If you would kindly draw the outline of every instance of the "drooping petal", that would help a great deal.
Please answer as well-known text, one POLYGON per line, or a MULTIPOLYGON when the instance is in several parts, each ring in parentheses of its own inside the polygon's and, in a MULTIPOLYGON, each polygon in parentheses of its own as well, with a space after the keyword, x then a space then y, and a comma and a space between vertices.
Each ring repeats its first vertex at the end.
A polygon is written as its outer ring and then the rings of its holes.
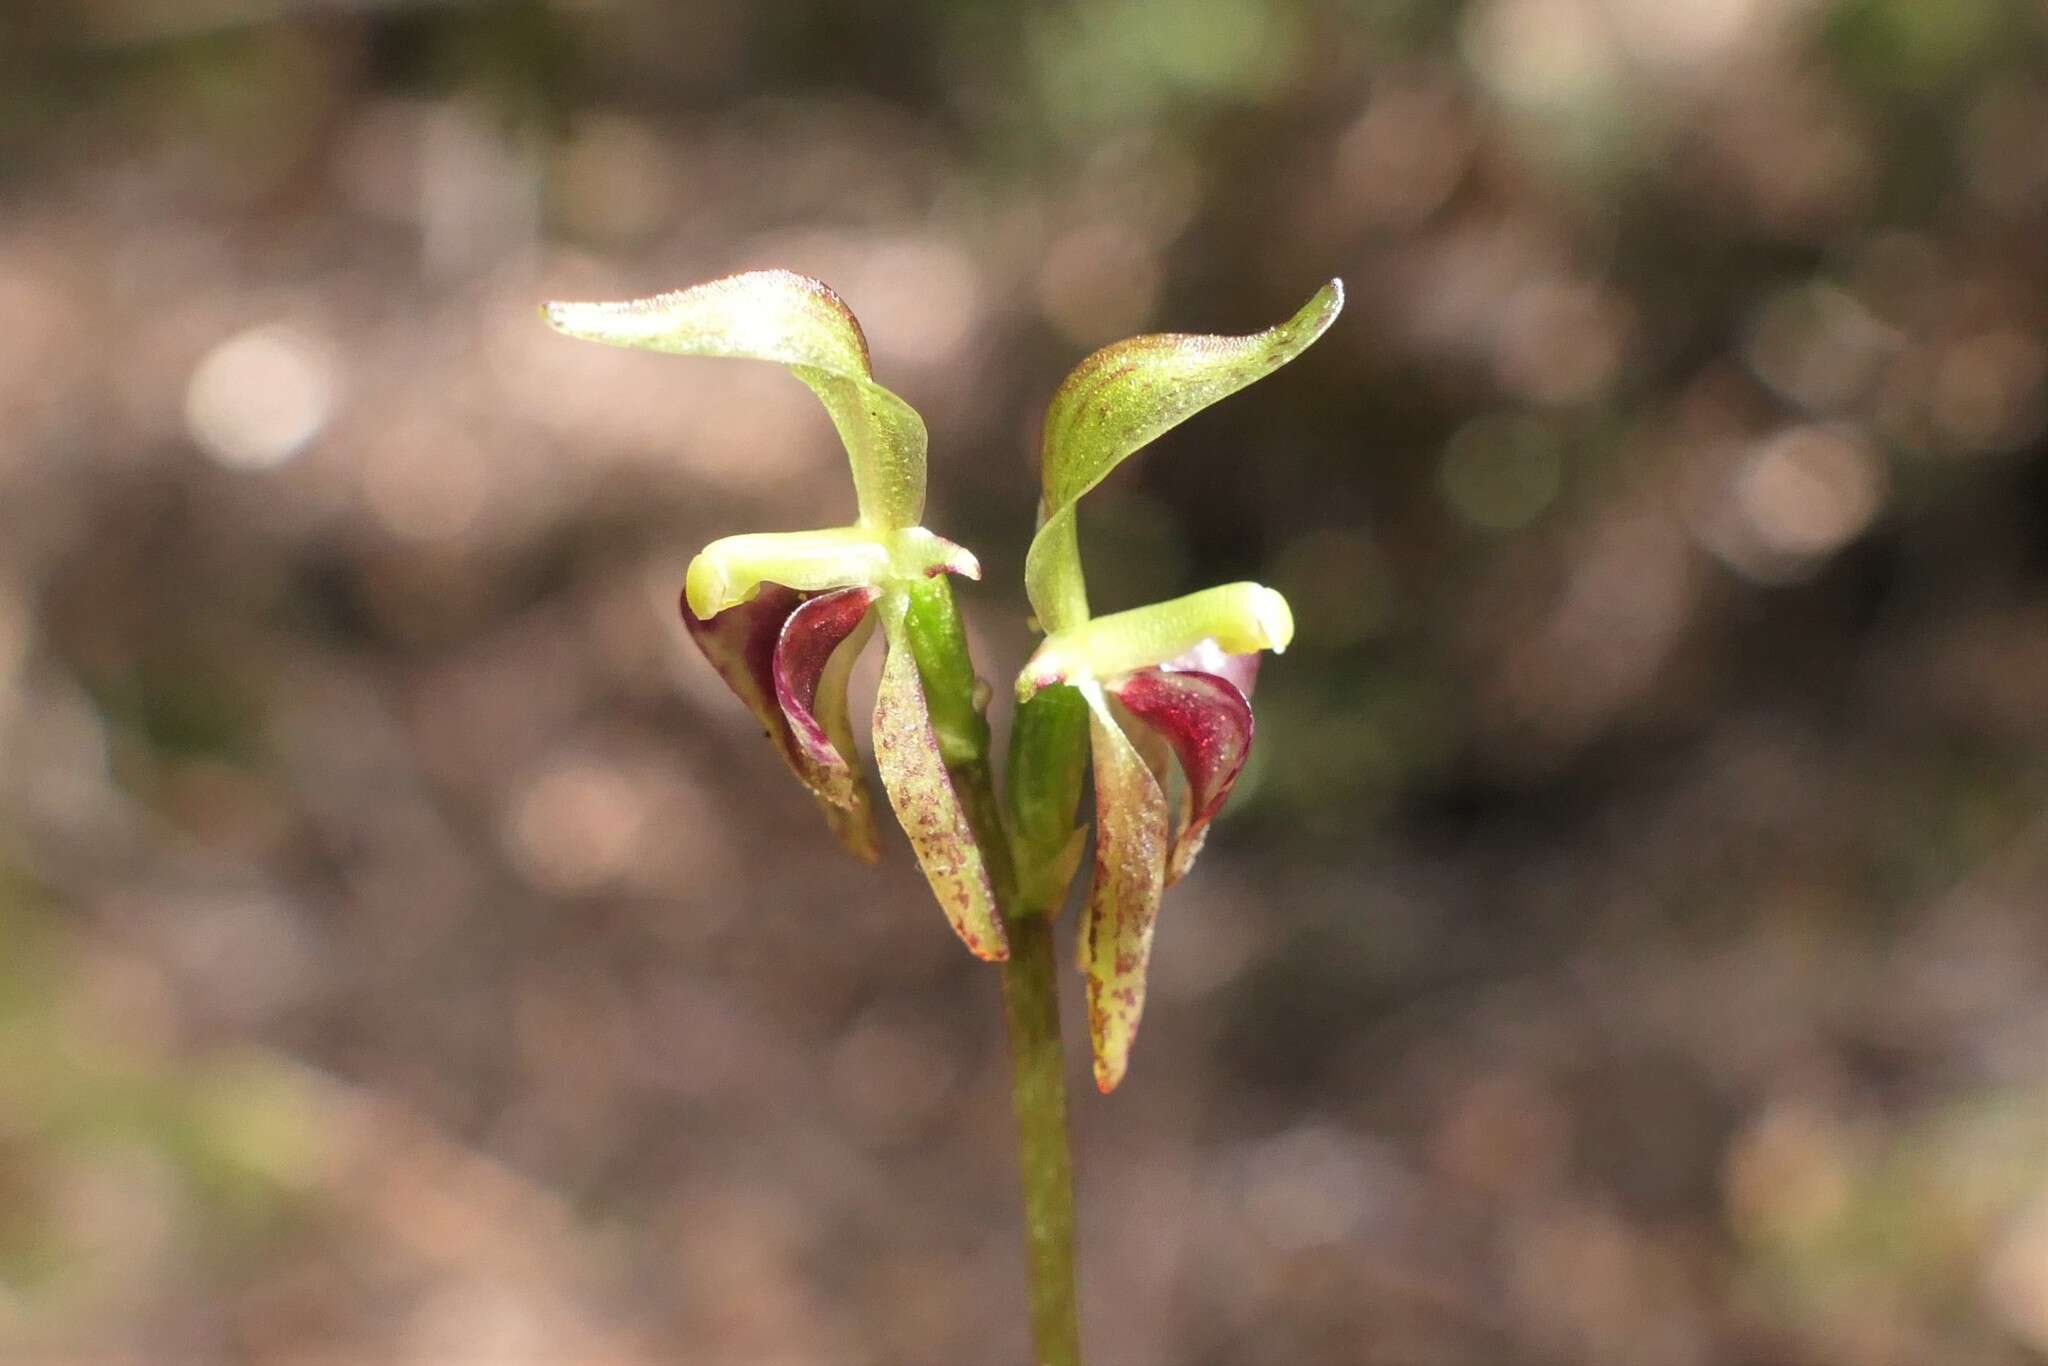
POLYGON ((768 360, 786 365, 823 403, 849 453, 863 525, 892 529, 919 524, 924 501, 927 435, 922 421, 908 403, 873 381, 867 345, 855 317, 838 295, 820 281, 781 270, 747 272, 642 300, 601 303, 550 303, 543 310, 549 323, 569 335, 619 346, 691 355, 768 360))
POLYGON ((880 590, 855 586, 804 600, 786 619, 779 635, 772 663, 773 692, 799 750, 822 780, 821 797, 849 810, 866 796, 858 781, 846 712, 846 685, 853 658, 871 630, 869 611, 880 590), (842 748, 832 726, 834 720, 847 743, 842 748))
POLYGON ((1047 631, 1057 631, 1086 619, 1087 607, 1077 548, 1074 504, 1128 456, 1196 413, 1266 375, 1300 354, 1326 330, 1343 306, 1342 282, 1331 280, 1288 321, 1258 334, 1236 337, 1165 334, 1131 338, 1093 353, 1066 378, 1049 403, 1042 438, 1042 523, 1026 557, 1026 583, 1032 606, 1047 631))
POLYGON ((1235 683, 1214 674, 1158 669, 1135 672, 1110 690, 1130 714, 1166 743, 1178 760, 1187 783, 1187 800, 1176 830, 1166 869, 1167 886, 1186 874, 1201 848, 1211 821, 1223 805, 1249 754, 1254 729, 1252 709, 1244 693, 1235 683))
POLYGON ((901 620, 884 618, 888 647, 874 715, 873 742, 884 789, 937 900, 957 935, 975 956, 991 961, 1008 958, 1008 943, 983 857, 945 764, 937 734, 932 725, 916 662, 901 620))
POLYGON ((1164 794, 1143 759, 1109 712, 1098 687, 1083 688, 1090 701, 1096 809, 1096 851, 1094 872, 1079 943, 1081 966, 1087 977, 1087 1002, 1097 1088, 1105 1093, 1114 1089, 1124 1075, 1143 1010, 1147 964, 1166 872, 1168 818, 1164 794))
POLYGON ((879 860, 879 836, 865 791, 858 789, 851 802, 833 800, 831 781, 800 745, 775 695, 774 660, 785 625, 803 604, 803 595, 781 585, 763 584, 754 597, 705 619, 695 615, 686 599, 680 609, 688 633, 727 685, 763 726, 767 736, 788 767, 813 794, 835 834, 854 855, 869 863, 879 860))

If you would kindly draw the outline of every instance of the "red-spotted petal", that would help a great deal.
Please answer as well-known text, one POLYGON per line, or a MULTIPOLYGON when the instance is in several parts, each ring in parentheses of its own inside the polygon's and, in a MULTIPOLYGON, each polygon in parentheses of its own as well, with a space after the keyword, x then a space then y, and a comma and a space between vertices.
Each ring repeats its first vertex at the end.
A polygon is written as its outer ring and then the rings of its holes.
MULTIPOLYGON (((680 612, 691 637, 727 685, 757 719, 784 762, 816 798, 831 828, 850 852, 869 863, 879 859, 879 837, 869 800, 850 766, 844 783, 838 785, 798 742, 782 706, 776 701, 775 658, 787 622, 805 605, 803 595, 780 585, 763 584, 754 597, 707 618, 698 618, 684 601, 680 612), (844 789, 849 783, 854 791, 850 799, 844 789)), ((821 671, 818 689, 829 697, 825 675, 838 665, 829 662, 821 671)), ((851 733, 845 733, 846 753, 851 753, 851 733)), ((843 675, 837 684, 843 709, 843 675)))
POLYGON ((1146 763, 1097 695, 1090 697, 1096 816, 1095 866, 1079 943, 1080 964, 1087 977, 1087 1002, 1097 1087, 1104 1093, 1113 1091, 1124 1075, 1143 1010, 1149 953, 1165 878, 1169 819, 1164 795, 1146 763))
POLYGON ((1169 885, 1187 873, 1204 842, 1210 822, 1223 805, 1249 754, 1254 728, 1252 711, 1244 692, 1233 682, 1210 673, 1158 669, 1135 672, 1111 690, 1126 710, 1173 749, 1188 783, 1187 798, 1167 863, 1166 880, 1169 885))
POLYGON ((944 761, 914 656, 901 621, 886 624, 888 646, 873 722, 874 749, 884 788, 934 894, 955 932, 972 953, 985 960, 1003 960, 1010 952, 983 856, 944 761))

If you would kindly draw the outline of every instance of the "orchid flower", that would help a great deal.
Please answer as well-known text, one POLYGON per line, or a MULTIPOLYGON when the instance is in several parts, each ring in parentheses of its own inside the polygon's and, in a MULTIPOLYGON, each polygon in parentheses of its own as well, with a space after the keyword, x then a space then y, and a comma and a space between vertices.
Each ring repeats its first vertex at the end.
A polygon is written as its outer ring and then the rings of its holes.
POLYGON ((549 303, 545 318, 564 334, 614 345, 688 355, 773 361, 788 367, 822 402, 849 454, 858 509, 854 525, 817 530, 739 535, 715 541, 687 569, 681 614, 689 633, 723 680, 760 721, 784 762, 816 799, 831 827, 850 851, 870 863, 879 857, 878 833, 848 716, 847 683, 852 664, 879 621, 887 649, 872 727, 882 783, 928 882, 959 938, 981 959, 1003 960, 1009 947, 987 867, 948 765, 987 732, 978 708, 954 700, 968 690, 948 687, 946 700, 927 696, 933 660, 919 658, 919 632, 958 628, 944 574, 980 575, 973 555, 920 526, 925 499, 927 434, 911 406, 873 379, 866 341, 853 314, 829 286, 787 271, 739 274, 674 293, 624 303, 549 303))
POLYGON ((727 537, 705 548, 687 568, 681 614, 692 640, 756 718, 847 848, 869 862, 880 854, 876 818, 853 740, 846 687, 854 660, 879 625, 887 645, 872 728, 883 789, 952 928, 976 956, 1000 961, 1024 1209, 1035 1360, 1065 1366, 1078 1362, 1073 1193, 1054 952, 1055 919, 1088 845, 1076 814, 1091 765, 1095 792, 1095 860, 1079 942, 1098 1088, 1107 1093, 1123 1079, 1141 1015, 1151 943, 1163 890, 1187 872, 1245 763, 1253 738, 1251 693, 1261 651, 1286 649, 1294 628, 1286 600, 1258 583, 1234 583, 1103 617, 1091 617, 1079 553, 1077 503, 1125 459, 1182 421, 1293 359, 1325 331, 1343 306, 1342 284, 1332 280, 1286 323, 1249 337, 1143 336, 1107 347, 1083 362, 1053 395, 1044 427, 1039 527, 1026 556, 1026 589, 1044 638, 1021 672, 1001 798, 989 762, 988 689, 976 676, 948 576, 980 577, 974 556, 923 527, 927 434, 916 412, 873 378, 866 341, 848 307, 822 282, 777 271, 743 274, 636 302, 547 304, 546 319, 565 334, 624 347, 782 363, 821 400, 849 454, 859 515, 851 526, 727 537))
MULTIPOLYGON (((1040 527, 1026 557, 1026 588, 1045 637, 1018 678, 1019 731, 1071 736, 1076 756, 1084 713, 1095 786, 1095 861, 1079 943, 1098 1088, 1110 1092, 1124 1076, 1143 1008, 1147 967, 1162 891, 1188 871, 1247 758, 1254 733, 1250 695, 1260 650, 1284 651, 1293 634, 1291 613, 1281 594, 1255 583, 1238 583, 1091 619, 1078 546, 1077 503, 1121 462, 1178 423, 1290 361, 1320 336, 1343 307, 1342 283, 1332 280, 1293 317, 1268 331, 1244 337, 1160 335, 1132 338, 1096 352, 1071 373, 1050 401, 1043 434, 1040 527), (1177 817, 1168 812, 1173 762, 1184 775, 1177 817)), ((1035 864, 1051 870, 1034 894, 1056 902, 1078 858, 1078 840, 1068 832, 1080 791, 1077 775, 1051 760, 1020 782, 1014 758, 1011 785, 1022 879, 1035 864)))

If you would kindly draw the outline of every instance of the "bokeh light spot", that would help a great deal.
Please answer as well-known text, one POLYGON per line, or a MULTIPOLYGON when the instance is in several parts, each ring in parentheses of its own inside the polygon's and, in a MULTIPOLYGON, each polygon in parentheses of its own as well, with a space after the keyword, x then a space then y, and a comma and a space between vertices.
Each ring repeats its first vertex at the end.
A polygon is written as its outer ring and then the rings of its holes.
POLYGON ((2017 329, 2001 327, 1965 339, 1943 350, 1933 376, 1932 416, 1939 431, 1954 447, 1967 451, 1995 451, 2013 449, 2037 435, 2042 428, 2044 379, 2048 379, 2048 356, 2038 338, 2017 329))
POLYGON ((532 781, 516 801, 507 832, 515 862, 534 883, 546 891, 566 895, 590 892, 616 880, 626 871, 647 821, 644 803, 626 773, 590 759, 574 759, 552 766, 532 781))
POLYGON ((209 351, 194 370, 186 390, 185 414, 188 433, 199 446, 224 466, 254 470, 276 467, 296 456, 321 431, 331 413, 335 383, 332 363, 320 345, 297 330, 281 325, 269 325, 238 332, 209 351))
POLYGON ((1884 471, 1866 445, 1842 430, 1808 425, 1782 434, 1761 445, 1737 479, 1736 500, 1758 544, 1771 554, 1807 560, 1832 553, 1862 533, 1880 510, 1885 496, 1884 471))
POLYGON ((1048 322, 1073 344, 1094 347, 1143 328, 1155 307, 1163 276, 1157 254, 1134 234, 1114 225, 1104 224, 1076 228, 1057 239, 1047 253, 1038 276, 1037 293, 1041 311, 1048 322))
POLYGON ((458 538, 475 523, 487 495, 485 454, 464 437, 454 432, 428 433, 404 427, 366 453, 363 474, 363 495, 377 518, 393 532, 408 539, 437 540, 458 538))
POLYGON ((1563 482, 1562 460, 1556 433, 1537 420, 1521 415, 1494 415, 1473 420, 1458 431, 1446 447, 1439 474, 1440 491, 1456 513, 1469 524, 1488 531, 1511 531, 1532 523, 1556 498, 1563 482))

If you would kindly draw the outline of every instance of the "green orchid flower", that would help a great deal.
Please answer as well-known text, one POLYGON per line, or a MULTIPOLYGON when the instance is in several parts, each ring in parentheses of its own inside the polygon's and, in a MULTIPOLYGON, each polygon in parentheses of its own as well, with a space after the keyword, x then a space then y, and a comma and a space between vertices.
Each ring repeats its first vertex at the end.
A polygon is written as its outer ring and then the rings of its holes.
POLYGON ((879 857, 877 820, 854 743, 847 690, 854 659, 879 628, 887 646, 873 718, 873 746, 885 793, 952 928, 976 956, 1000 961, 1025 1218, 1035 1360, 1069 1366, 1078 1361, 1071 1178, 1053 920, 1089 846, 1078 808, 1093 770, 1095 857, 1079 939, 1097 1086, 1107 1093, 1123 1079, 1142 1013, 1153 934, 1164 889, 1188 872, 1245 763, 1254 735, 1251 695, 1262 651, 1284 651, 1294 634, 1291 610, 1275 590, 1239 582, 1100 617, 1091 616, 1079 551, 1077 503, 1124 460, 1170 428, 1296 357, 1328 328, 1342 307, 1342 285, 1332 280, 1286 323, 1249 337, 1148 336, 1117 343, 1084 360, 1052 396, 1044 429, 1039 527, 1024 565, 1027 591, 1044 637, 1019 674, 1005 781, 999 798, 989 761, 988 688, 976 677, 949 578, 980 576, 972 554, 923 527, 927 434, 916 412, 873 379, 866 341, 848 307, 822 282, 777 270, 743 274, 637 302, 548 304, 546 319, 569 336, 677 354, 775 361, 821 400, 848 451, 859 514, 851 526, 730 536, 705 547, 685 572, 681 620, 714 669, 751 711, 847 848, 866 861, 879 857))
POLYGON ((1259 651, 1283 652, 1293 636, 1292 613, 1279 593, 1255 583, 1237 583, 1102 617, 1091 618, 1078 544, 1077 502, 1125 459, 1179 423, 1287 363, 1322 335, 1343 307, 1342 283, 1332 280, 1291 318, 1268 331, 1245 337, 1162 335, 1133 338, 1096 352, 1070 374, 1050 402, 1043 436, 1041 525, 1026 557, 1026 588, 1046 637, 1018 677, 1019 717, 1010 776, 1020 885, 1027 901, 1048 909, 1057 904, 1078 862, 1079 840, 1073 829, 1084 749, 1092 759, 1095 794, 1095 861, 1079 943, 1098 1087, 1108 1093, 1123 1079, 1143 1009, 1147 967, 1162 891, 1187 872, 1248 756, 1254 730, 1250 696, 1259 651), (1182 773, 1178 817, 1168 811, 1174 763, 1182 773))
POLYGON ((847 305, 825 284, 787 271, 745 273, 649 299, 614 303, 551 303, 543 310, 552 327, 572 337, 674 354, 772 361, 784 365, 821 400, 848 452, 859 512, 855 525, 817 530, 739 535, 713 542, 688 567, 682 605, 683 622, 716 671, 761 722, 788 767, 812 794, 845 847, 867 862, 879 857, 879 837, 848 714, 847 681, 855 658, 879 620, 887 651, 873 721, 873 742, 884 789, 939 903, 962 942, 981 959, 1003 960, 1009 946, 986 860, 948 765, 985 738, 985 722, 948 677, 942 698, 928 696, 928 673, 941 665, 919 657, 920 636, 956 620, 942 575, 980 576, 972 554, 920 526, 925 500, 927 434, 918 413, 873 378, 866 339, 847 305))

